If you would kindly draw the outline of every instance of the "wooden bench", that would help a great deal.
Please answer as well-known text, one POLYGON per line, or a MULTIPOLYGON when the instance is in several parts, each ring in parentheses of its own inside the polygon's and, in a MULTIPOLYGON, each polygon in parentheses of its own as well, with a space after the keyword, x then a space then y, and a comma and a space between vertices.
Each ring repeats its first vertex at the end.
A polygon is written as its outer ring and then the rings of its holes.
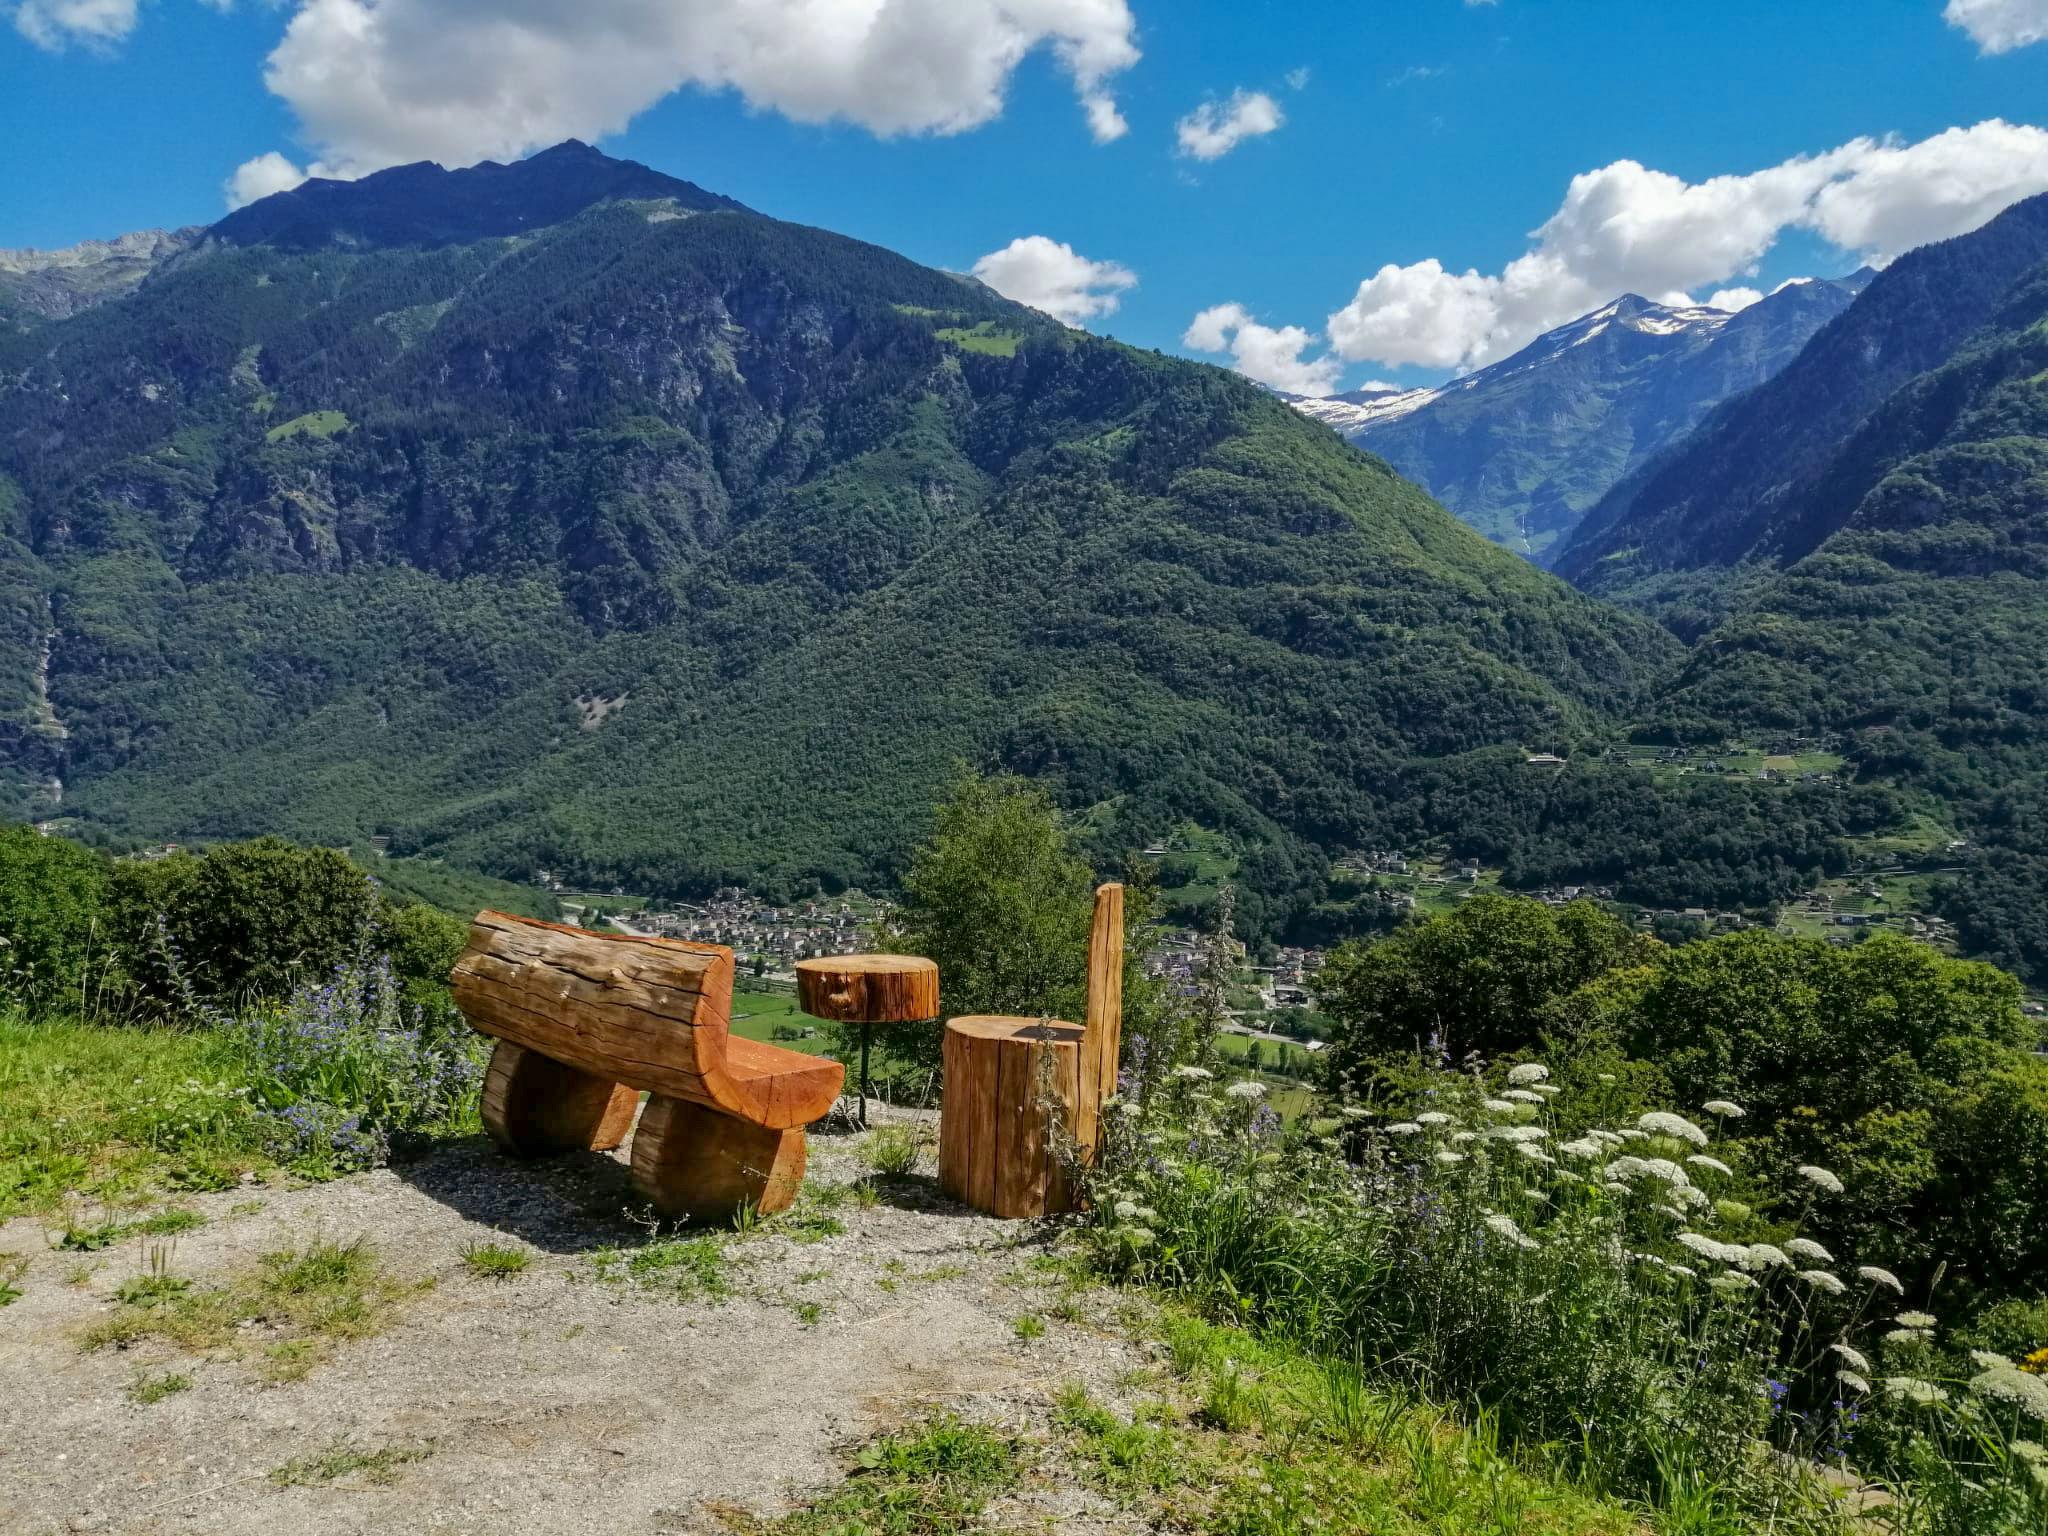
POLYGON ((593 932, 487 910, 479 914, 450 980, 455 999, 471 1026, 497 1040, 482 1093, 482 1121, 496 1144, 515 1156, 538 1156, 576 1149, 614 1150, 632 1129, 639 1092, 651 1094, 633 1139, 632 1167, 635 1183, 661 1213, 674 1219, 721 1220, 748 1204, 765 1214, 788 1208, 801 1185, 806 1159, 804 1128, 832 1108, 844 1080, 842 1064, 729 1034, 734 957, 727 947, 593 932))

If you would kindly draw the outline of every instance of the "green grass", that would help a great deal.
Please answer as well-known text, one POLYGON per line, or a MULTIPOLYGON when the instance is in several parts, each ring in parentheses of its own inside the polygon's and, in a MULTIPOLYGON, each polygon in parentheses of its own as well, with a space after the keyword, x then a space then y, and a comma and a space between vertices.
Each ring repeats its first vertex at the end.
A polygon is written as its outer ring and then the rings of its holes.
POLYGON ((1058 1397, 1053 1421, 1068 1458, 1087 1482, 1154 1528, 1197 1530, 1241 1536, 1305 1536, 1309 1532, 1367 1531, 1402 1536, 1621 1536, 1643 1529, 1627 1506, 1586 1493, 1544 1468, 1506 1458, 1490 1422, 1467 1426, 1402 1391, 1378 1389, 1349 1364, 1330 1364, 1177 1310, 1160 1319, 1173 1375, 1164 1392, 1122 1416, 1071 1384, 1058 1397))
POLYGON ((971 327, 948 327, 936 329, 933 333, 938 339, 955 344, 965 351, 1005 358, 1014 357, 1023 338, 1021 332, 1001 326, 992 320, 984 320, 971 327))
POLYGON ((133 1236, 172 1236, 204 1225, 204 1217, 187 1208, 171 1208, 148 1217, 130 1221, 105 1222, 89 1227, 67 1226, 55 1245, 62 1251, 89 1252, 103 1250, 133 1236))
POLYGON ((711 1234, 688 1238, 658 1238, 636 1247, 609 1247, 591 1255, 599 1282, 666 1294, 684 1300, 720 1300, 730 1294, 731 1286, 726 1270, 725 1235, 711 1234))
POLYGON ((222 1040, 207 1033, 27 1020, 0 1013, 0 1217, 57 1212, 76 1196, 117 1206, 166 1190, 225 1188, 246 1171, 274 1171, 242 1091, 249 1086, 235 1055, 222 1040))
POLYGON ((190 1375, 174 1372, 139 1375, 129 1388, 130 1400, 141 1405, 152 1405, 176 1394, 190 1389, 193 1384, 190 1375))
POLYGON ((859 1452, 845 1484, 838 1490, 779 1519, 765 1520, 732 1505, 711 1505, 711 1512, 738 1536, 955 1536, 984 1528, 983 1517, 990 1499, 1014 1486, 1020 1476, 1020 1450, 1015 1441, 951 1416, 940 1416, 921 1426, 875 1440, 859 1452))
POLYGON ((265 434, 266 440, 273 443, 301 435, 318 439, 328 439, 348 430, 353 426, 346 414, 337 410, 322 410, 304 414, 268 429, 265 434))
POLYGON ((465 1266, 471 1276, 502 1281, 513 1278, 525 1272, 531 1264, 531 1251, 494 1242, 477 1241, 466 1245, 461 1255, 465 1266))
POLYGON ((373 1252, 361 1238, 346 1242, 322 1239, 263 1255, 258 1263, 220 1283, 202 1286, 170 1272, 167 1251, 153 1251, 149 1271, 125 1281, 115 1292, 116 1311, 84 1328, 78 1340, 85 1351, 129 1347, 151 1339, 191 1353, 238 1355, 252 1343, 265 1344, 262 1374, 273 1380, 300 1380, 338 1343, 380 1333, 408 1297, 423 1287, 405 1284, 382 1269, 373 1252))
POLYGON ((1032 1342, 1045 1336, 1046 1326, 1043 1318, 1035 1314, 1026 1313, 1019 1316, 1013 1320, 1012 1331, 1017 1339, 1022 1342, 1032 1342))
POLYGON ((10 1305, 24 1294, 16 1284, 27 1272, 29 1261, 25 1257, 10 1253, 0 1253, 0 1307, 10 1305))
POLYGON ((396 1481, 398 1468, 427 1458, 432 1447, 389 1447, 366 1449, 338 1440, 323 1451, 286 1462, 269 1473, 270 1482, 281 1488, 320 1486, 355 1476, 372 1485, 387 1486, 396 1481))

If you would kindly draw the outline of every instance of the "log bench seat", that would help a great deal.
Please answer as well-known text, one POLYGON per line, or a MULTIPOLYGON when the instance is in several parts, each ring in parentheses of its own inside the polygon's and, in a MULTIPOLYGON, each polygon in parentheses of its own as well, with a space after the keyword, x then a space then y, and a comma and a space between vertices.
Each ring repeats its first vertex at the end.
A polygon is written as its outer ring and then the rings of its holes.
POLYGON ((613 1150, 631 1133, 634 1183, 662 1214, 673 1219, 723 1220, 748 1204, 764 1215, 787 1208, 794 1201, 806 1167, 804 1128, 830 1111, 844 1080, 842 1064, 729 1034, 734 958, 729 948, 658 938, 603 934, 493 911, 479 913, 450 981, 456 1003, 471 1026, 497 1040, 482 1092, 482 1122, 495 1143, 515 1156, 542 1156, 576 1149, 613 1150), (634 1114, 642 1091, 651 1095, 634 1131, 634 1114))

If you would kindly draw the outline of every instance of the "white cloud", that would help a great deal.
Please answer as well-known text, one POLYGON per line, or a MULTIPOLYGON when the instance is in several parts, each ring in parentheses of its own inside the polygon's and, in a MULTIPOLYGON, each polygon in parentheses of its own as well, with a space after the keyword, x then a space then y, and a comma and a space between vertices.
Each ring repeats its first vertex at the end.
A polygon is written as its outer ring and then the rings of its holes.
POLYGON ((55 52, 72 43, 103 50, 125 39, 134 29, 138 21, 139 0, 21 0, 12 13, 16 30, 37 46, 55 52))
POLYGON ((1753 287, 1731 287, 1717 290, 1705 301, 1706 307, 1727 312, 1737 312, 1761 301, 1765 296, 1762 291, 1753 287))
POLYGON ((1270 327, 1255 320, 1243 305, 1232 302, 1209 307, 1196 315, 1183 335, 1183 344, 1198 351, 1230 352, 1236 372, 1272 387, 1304 395, 1327 395, 1335 389, 1343 367, 1339 360, 1328 354, 1310 360, 1301 355, 1319 339, 1299 326, 1270 327))
POLYGON ((1976 43, 1982 54, 1999 54, 2048 39, 2048 0, 1949 0, 1942 15, 1951 25, 1963 29, 1976 43))
POLYGON ((1669 299, 1753 273, 1786 229, 1809 228, 1844 250, 1881 263, 1917 245, 1967 232, 2022 197, 2048 189, 2048 131, 1994 119, 1911 144, 1865 139, 1748 174, 1719 176, 1695 184, 1626 159, 1574 177, 1557 212, 1532 233, 1532 246, 1496 274, 1448 271, 1437 259, 1381 267, 1327 323, 1334 350, 1346 360, 1470 369, 1506 356, 1542 332, 1629 291, 1669 299))
POLYGON ((1076 88, 1092 135, 1104 143, 1127 131, 1109 86, 1140 57, 1127 0, 575 0, 292 0, 294 14, 265 66, 266 85, 295 111, 304 137, 334 174, 351 175, 422 158, 453 164, 512 157, 571 136, 594 140, 623 129, 637 114, 680 87, 736 91, 749 106, 806 123, 850 123, 880 136, 963 133, 999 116, 1012 75, 1029 54, 1046 49, 1076 88))
POLYGON ((1283 79, 1289 89, 1297 92, 1305 88, 1311 79, 1311 69, 1304 65, 1288 71, 1283 79))
POLYGON ((1220 158, 1246 139, 1272 133, 1285 123, 1278 103, 1268 94, 1237 89, 1225 102, 1206 102, 1176 122, 1176 135, 1180 153, 1205 161, 1220 158))
POLYGON ((1040 234, 1016 238, 1008 246, 980 257, 973 265, 972 274, 1005 296, 1050 315, 1071 326, 1116 311, 1122 292, 1137 285, 1137 275, 1117 262, 1092 260, 1077 253, 1071 246, 1040 234))
POLYGON ((309 174, 278 152, 270 151, 243 162, 223 184, 222 191, 229 209, 237 209, 262 198, 298 186, 309 174))

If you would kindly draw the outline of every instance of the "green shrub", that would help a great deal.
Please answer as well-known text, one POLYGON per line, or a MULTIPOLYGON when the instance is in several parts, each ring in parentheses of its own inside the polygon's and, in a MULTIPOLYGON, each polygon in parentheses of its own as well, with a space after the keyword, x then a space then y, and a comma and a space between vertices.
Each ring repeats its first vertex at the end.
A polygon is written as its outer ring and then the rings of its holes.
POLYGON ((0 826, 0 999, 14 999, 38 1010, 61 1006, 79 1007, 98 998, 113 943, 102 910, 107 880, 107 863, 102 857, 61 838, 46 837, 26 826, 0 826))

